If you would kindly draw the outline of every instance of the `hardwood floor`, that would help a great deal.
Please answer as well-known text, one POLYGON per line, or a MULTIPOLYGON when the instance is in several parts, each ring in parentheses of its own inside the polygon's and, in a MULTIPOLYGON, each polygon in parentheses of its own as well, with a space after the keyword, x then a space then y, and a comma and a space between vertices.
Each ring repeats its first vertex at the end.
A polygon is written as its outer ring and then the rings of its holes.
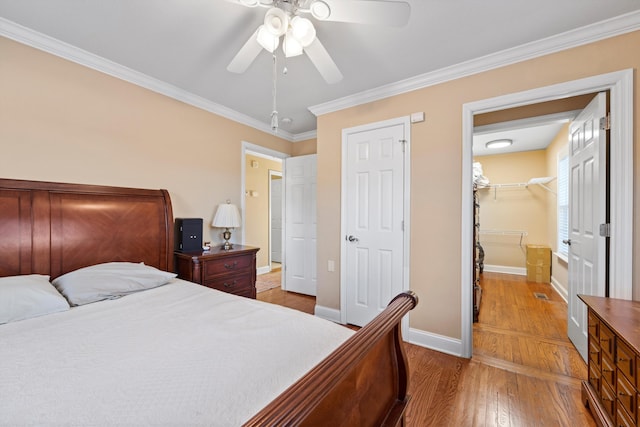
MULTIPOLYGON (((566 305, 549 285, 527 282, 525 277, 490 273, 484 273, 482 280, 483 293, 479 322, 474 325, 474 354, 471 360, 448 355, 406 343, 406 349, 411 369, 410 392, 412 398, 406 414, 407 425, 412 427, 433 426, 596 426, 590 414, 581 401, 580 381, 586 377, 586 365, 566 337, 566 305), (548 300, 535 299, 534 292, 547 294, 548 300)), ((313 313, 315 298, 273 289, 258 294, 258 299, 313 313)))

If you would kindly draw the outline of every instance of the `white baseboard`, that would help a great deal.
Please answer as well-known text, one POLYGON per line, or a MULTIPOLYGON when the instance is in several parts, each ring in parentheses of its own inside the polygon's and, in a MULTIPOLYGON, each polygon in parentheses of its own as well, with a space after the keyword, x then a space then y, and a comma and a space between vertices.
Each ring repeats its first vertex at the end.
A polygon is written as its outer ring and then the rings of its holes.
POLYGON ((553 288, 560 296, 565 302, 566 303, 568 303, 568 290, 554 278, 552 276, 551 280, 551 284, 553 288))
POLYGON ((271 267, 269 266, 264 266, 262 267, 258 267, 256 270, 256 274, 259 275, 268 273, 271 271, 271 267))
POLYGON ((489 265, 485 264, 484 267, 483 272, 487 272, 500 273, 508 274, 521 275, 526 276, 526 268, 522 267, 498 266, 500 265, 489 265))
POLYGON ((330 308, 318 305, 315 305, 314 314, 318 317, 335 322, 336 323, 341 323, 341 319, 340 310, 330 308))
POLYGON ((404 340, 412 344, 419 345, 419 346, 456 356, 461 357, 462 353, 462 343, 460 339, 455 339, 448 337, 416 329, 409 328, 409 331, 403 337, 404 340))

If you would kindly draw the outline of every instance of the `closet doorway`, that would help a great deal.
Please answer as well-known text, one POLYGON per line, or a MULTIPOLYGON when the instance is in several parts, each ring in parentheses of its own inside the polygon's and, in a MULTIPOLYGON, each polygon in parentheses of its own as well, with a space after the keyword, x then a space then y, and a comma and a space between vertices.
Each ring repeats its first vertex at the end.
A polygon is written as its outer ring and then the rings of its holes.
POLYGON ((489 117, 481 115, 475 118, 480 124, 474 127, 473 165, 476 199, 478 204, 476 236, 483 266, 478 273, 480 290, 479 312, 473 333, 473 357, 489 364, 507 363, 512 370, 541 369, 551 365, 550 373, 563 380, 578 380, 585 376, 585 370, 580 368, 580 356, 567 337, 567 314, 568 264, 566 246, 558 241, 556 223, 566 223, 567 210, 560 212, 563 220, 559 221, 558 199, 566 195, 567 171, 558 172, 558 162, 566 160, 570 123, 593 95, 571 99, 570 110, 511 120, 514 112, 502 111, 489 117), (556 355, 560 362, 557 368, 544 357, 547 353, 556 355))
MULTIPOLYGON (((633 71, 625 70, 498 97, 466 104, 463 107, 463 147, 462 260, 462 332, 461 355, 465 357, 472 357, 472 325, 473 301, 472 297, 473 259, 472 253, 474 232, 472 204, 468 202, 473 198, 472 160, 473 127, 484 125, 478 120, 497 114, 513 114, 512 120, 523 119, 522 112, 529 109, 539 111, 551 105, 569 101, 573 98, 604 91, 610 91, 611 129, 610 133, 611 149, 607 156, 611 173, 611 182, 608 192, 611 221, 617 225, 611 229, 609 264, 610 297, 631 299, 631 288, 633 217, 632 201, 633 189, 633 126, 632 115, 626 111, 632 111, 633 99, 633 71)), ((553 114, 547 110, 544 115, 553 114)), ((479 309, 482 313, 482 302, 479 309)))

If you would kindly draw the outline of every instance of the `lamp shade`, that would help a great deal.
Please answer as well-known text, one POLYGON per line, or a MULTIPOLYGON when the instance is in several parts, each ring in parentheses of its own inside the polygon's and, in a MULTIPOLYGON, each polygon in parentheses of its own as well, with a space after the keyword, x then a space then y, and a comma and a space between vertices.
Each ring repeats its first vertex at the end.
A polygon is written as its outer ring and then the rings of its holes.
POLYGON ((241 223, 241 219, 239 211, 236 205, 232 204, 228 202, 228 203, 219 205, 211 225, 214 227, 225 228, 235 228, 240 227, 241 223))

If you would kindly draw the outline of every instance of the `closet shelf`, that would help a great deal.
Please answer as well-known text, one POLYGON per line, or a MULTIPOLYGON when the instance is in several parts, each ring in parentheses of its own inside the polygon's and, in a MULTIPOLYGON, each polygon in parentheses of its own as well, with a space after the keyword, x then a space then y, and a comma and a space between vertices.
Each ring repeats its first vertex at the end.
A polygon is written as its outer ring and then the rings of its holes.
POLYGON ((523 238, 528 235, 528 232, 523 230, 512 230, 490 229, 480 229, 479 232, 481 234, 502 235, 509 236, 519 236, 519 244, 522 248, 523 238))
POLYGON ((555 195, 558 194, 553 189, 549 188, 546 184, 556 179, 556 177, 538 177, 532 178, 527 182, 517 183, 490 184, 483 186, 478 186, 478 189, 494 189, 494 200, 496 200, 497 194, 497 189, 508 188, 527 188, 531 185, 537 185, 541 187, 547 191, 555 195))

